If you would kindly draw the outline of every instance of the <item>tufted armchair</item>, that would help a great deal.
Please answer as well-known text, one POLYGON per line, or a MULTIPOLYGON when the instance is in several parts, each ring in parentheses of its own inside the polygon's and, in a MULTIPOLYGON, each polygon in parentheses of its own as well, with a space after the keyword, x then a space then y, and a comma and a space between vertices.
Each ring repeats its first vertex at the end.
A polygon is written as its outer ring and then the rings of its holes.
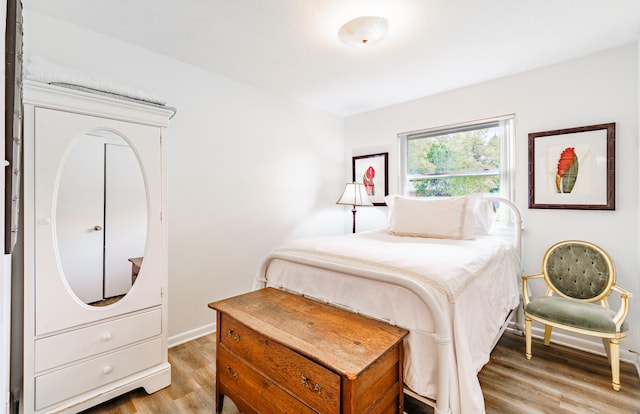
POLYGON ((627 336, 628 326, 625 320, 628 313, 630 293, 615 285, 616 276, 614 263, 608 254, 599 246, 585 241, 570 240, 554 244, 545 253, 542 263, 542 273, 522 277, 526 342, 526 359, 532 359, 531 340, 532 320, 544 323, 544 344, 549 347, 552 327, 562 328, 574 332, 602 338, 612 371, 612 385, 614 390, 620 391, 619 358, 619 340, 627 336), (531 298, 529 292, 529 280, 543 278, 547 286, 546 296, 531 298), (620 296, 620 309, 616 312, 610 308, 607 299, 612 291, 616 291, 620 296))

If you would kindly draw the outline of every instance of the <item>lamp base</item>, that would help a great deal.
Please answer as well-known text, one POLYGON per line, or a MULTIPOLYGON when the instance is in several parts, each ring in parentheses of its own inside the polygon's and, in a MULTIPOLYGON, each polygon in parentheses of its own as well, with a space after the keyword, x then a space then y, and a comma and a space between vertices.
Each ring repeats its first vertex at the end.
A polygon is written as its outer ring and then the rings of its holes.
POLYGON ((352 233, 356 233, 356 208, 354 205, 352 211, 351 209, 353 216, 353 222, 352 233))

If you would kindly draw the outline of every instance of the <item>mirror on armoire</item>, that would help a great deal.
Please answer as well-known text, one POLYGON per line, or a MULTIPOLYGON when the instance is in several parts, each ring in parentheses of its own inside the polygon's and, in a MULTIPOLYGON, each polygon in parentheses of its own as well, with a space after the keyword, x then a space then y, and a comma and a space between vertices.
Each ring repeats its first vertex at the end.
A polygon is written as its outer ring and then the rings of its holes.
POLYGON ((125 139, 111 131, 96 130, 77 137, 67 150, 61 169, 57 193, 55 221, 57 247, 62 273, 71 290, 80 301, 93 306, 106 306, 115 303, 126 295, 135 282, 143 260, 147 230, 147 200, 142 169, 134 152, 125 139))

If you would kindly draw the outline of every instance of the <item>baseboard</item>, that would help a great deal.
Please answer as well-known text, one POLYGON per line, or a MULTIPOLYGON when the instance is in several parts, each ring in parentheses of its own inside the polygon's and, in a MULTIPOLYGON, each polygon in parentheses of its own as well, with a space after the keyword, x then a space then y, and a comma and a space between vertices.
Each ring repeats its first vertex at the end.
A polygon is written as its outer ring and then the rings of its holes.
POLYGON ((171 348, 184 343, 188 342, 215 332, 215 323, 211 323, 170 337, 168 339, 168 347, 171 348))
POLYGON ((511 320, 507 325, 505 330, 508 332, 512 333, 517 335, 524 336, 524 326, 517 321, 516 321, 511 320))

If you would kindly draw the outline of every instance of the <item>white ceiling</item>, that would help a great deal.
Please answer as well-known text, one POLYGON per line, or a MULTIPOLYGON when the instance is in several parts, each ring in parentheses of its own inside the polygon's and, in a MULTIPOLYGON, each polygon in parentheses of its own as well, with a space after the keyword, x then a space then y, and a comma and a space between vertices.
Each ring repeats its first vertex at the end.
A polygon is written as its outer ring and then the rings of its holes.
POLYGON ((223 75, 302 102, 313 107, 342 116, 347 116, 536 68, 637 41, 640 34, 640 0, 248 0, 23 0, 24 7, 58 18, 223 75), (389 19, 390 32, 383 42, 368 48, 355 48, 343 45, 337 39, 338 28, 346 21, 362 15, 378 15, 389 19))

